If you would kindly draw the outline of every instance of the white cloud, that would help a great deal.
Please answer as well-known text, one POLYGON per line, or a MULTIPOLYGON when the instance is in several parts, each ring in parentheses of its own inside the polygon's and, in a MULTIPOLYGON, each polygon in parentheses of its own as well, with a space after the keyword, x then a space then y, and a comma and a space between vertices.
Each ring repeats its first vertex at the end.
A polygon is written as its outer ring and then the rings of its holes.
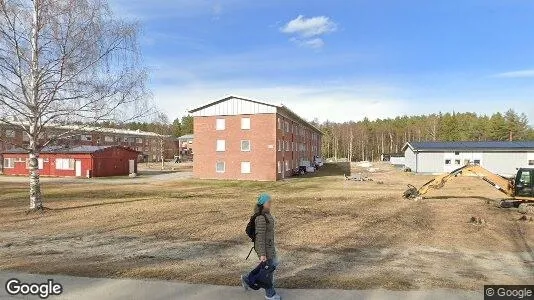
POLYGON ((534 77, 534 69, 527 69, 525 70, 521 70, 506 72, 496 74, 492 77, 507 78, 530 78, 534 77))
POLYGON ((337 25, 326 16, 321 16, 309 18, 305 18, 303 15, 299 15, 298 17, 290 21, 283 27, 281 29, 282 32, 290 34, 296 34, 303 37, 307 38, 321 35, 335 31, 337 29, 337 25))
POLYGON ((337 24, 325 16, 320 16, 307 18, 300 14, 298 17, 290 21, 281 28, 280 31, 293 36, 290 40, 302 46, 305 46, 313 48, 320 48, 325 45, 321 36, 333 32, 337 30, 337 24))

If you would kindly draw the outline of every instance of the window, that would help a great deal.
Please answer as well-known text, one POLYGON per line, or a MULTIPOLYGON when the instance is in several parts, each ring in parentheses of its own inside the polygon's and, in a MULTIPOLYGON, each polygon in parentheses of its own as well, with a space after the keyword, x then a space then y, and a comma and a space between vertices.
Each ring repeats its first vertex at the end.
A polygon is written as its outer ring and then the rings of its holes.
POLYGON ((225 119, 216 119, 216 130, 225 130, 225 119))
POLYGON ((455 165, 460 165, 461 162, 460 159, 456 159, 455 161, 455 165))
POLYGON ((528 162, 528 166, 529 164, 530 166, 534 165, 534 160, 529 160, 528 162))
POLYGON ((460 154, 460 153, 458 151, 453 154, 458 155, 460 154))
MULTIPOLYGON (((480 159, 475 159, 474 162, 475 165, 480 165, 481 161, 480 159)), ((529 163, 530 165, 530 160, 529 163)), ((532 161, 533 162, 534 164, 534 161, 532 161)))
POLYGON ((281 147, 282 142, 283 141, 279 140, 278 139, 277 144, 278 151, 281 151, 281 149, 282 145, 281 147))
POLYGON ((285 169, 286 171, 289 170, 289 161, 285 161, 285 169))
POLYGON ((446 159, 445 161, 445 165, 451 165, 451 160, 450 159, 446 159))
POLYGON ((279 118, 277 119, 278 125, 277 124, 279 130, 280 128, 281 130, 281 119, 279 118))
POLYGON ((241 173, 246 174, 252 173, 251 172, 251 163, 249 162, 241 162, 241 173))
POLYGON ((55 160, 56 168, 58 170, 74 170, 74 159, 59 158, 55 160))
POLYGON ((24 158, 18 157, 14 159, 14 162, 17 163, 25 163, 26 161, 26 159, 24 158))
POLYGON ((250 140, 242 140, 241 143, 241 151, 251 151, 251 145, 250 140))
POLYGON ((289 123, 287 120, 285 123, 285 131, 288 132, 289 132, 289 123))
POLYGON ((4 168, 14 168, 14 164, 15 164, 14 158, 4 158, 4 162, 3 164, 4 168))
POLYGON ((250 118, 246 117, 248 118, 242 118, 241 121, 241 129, 244 130, 250 130, 251 126, 250 118))
POLYGON ((225 171, 225 162, 220 161, 216 163, 216 172, 219 173, 224 173, 225 171))
MULTIPOLYGON (((44 164, 45 160, 41 158, 38 158, 38 169, 41 170, 43 169, 44 164)), ((29 158, 26 162, 26 169, 30 169, 30 161, 29 158)))
POLYGON ((277 163, 277 172, 280 173, 281 173, 281 163, 279 160, 277 163))
POLYGON ((114 138, 111 136, 105 136, 104 139, 105 142, 114 142, 114 138))
POLYGON ((285 141, 285 151, 289 151, 289 141, 285 141))
POLYGON ((217 140, 216 143, 216 151, 219 152, 224 152, 225 150, 225 140, 217 140))
POLYGON ((135 139, 137 144, 142 144, 143 142, 142 138, 137 138, 135 139))
POLYGON ((15 136, 15 130, 11 130, 9 129, 5 131, 5 133, 6 137, 10 138, 14 138, 15 136))
POLYGON ((90 135, 81 135, 80 137, 82 141, 92 141, 92 136, 90 135))

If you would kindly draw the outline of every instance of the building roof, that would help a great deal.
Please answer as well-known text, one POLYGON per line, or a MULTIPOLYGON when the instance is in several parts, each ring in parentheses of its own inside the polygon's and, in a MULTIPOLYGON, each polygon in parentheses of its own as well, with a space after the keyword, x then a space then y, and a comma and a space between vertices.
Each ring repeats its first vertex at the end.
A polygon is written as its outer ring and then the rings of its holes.
POLYGON ((470 141, 448 142, 440 142, 428 141, 426 142, 407 142, 403 148, 403 151, 409 147, 414 151, 470 151, 517 151, 534 150, 534 141, 470 141))
POLYGON ((324 133, 312 124, 307 121, 294 112, 284 105, 280 103, 281 104, 275 104, 267 102, 249 99, 240 97, 233 96, 229 96, 222 99, 214 101, 193 109, 189 110, 189 113, 193 113, 216 104, 232 99, 237 99, 250 102, 268 106, 283 110, 293 117, 304 123, 322 135, 324 133))
POLYGON ((177 139, 181 140, 194 139, 194 134, 185 134, 187 135, 183 135, 177 138, 177 139))
MULTIPOLYGON (((71 131, 74 133, 84 133, 93 132, 114 134, 118 134, 136 136, 161 137, 167 137, 167 135, 162 135, 157 133, 144 131, 114 128, 80 125, 73 124, 71 125, 51 124, 46 126, 47 129, 55 129, 67 131, 71 131)), ((5 125, 13 126, 19 124, 26 126, 27 124, 22 122, 18 122, 8 123, 0 121, 0 125, 4 124, 5 125)))
MULTIPOLYGON (((117 146, 78 146, 74 147, 58 146, 47 146, 40 151, 40 153, 55 154, 59 153, 70 154, 90 154, 98 152, 105 150, 109 148, 119 148, 131 151, 139 152, 135 150, 127 147, 117 146)), ((28 153, 28 151, 24 149, 20 148, 13 149, 4 151, 4 153, 8 154, 17 153, 28 153)))

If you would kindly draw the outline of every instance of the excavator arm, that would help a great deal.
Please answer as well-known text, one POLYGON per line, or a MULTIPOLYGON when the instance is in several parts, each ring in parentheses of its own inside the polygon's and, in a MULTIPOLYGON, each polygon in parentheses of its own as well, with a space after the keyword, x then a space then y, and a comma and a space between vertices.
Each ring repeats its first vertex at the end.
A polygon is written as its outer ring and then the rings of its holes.
POLYGON ((440 189, 448 182, 454 178, 461 175, 467 175, 476 176, 482 179, 503 193, 511 197, 515 196, 514 190, 513 181, 489 171, 478 165, 472 164, 468 164, 449 173, 440 175, 429 181, 419 188, 417 188, 412 185, 408 185, 408 189, 403 194, 404 198, 412 199, 423 196, 430 190, 440 189))

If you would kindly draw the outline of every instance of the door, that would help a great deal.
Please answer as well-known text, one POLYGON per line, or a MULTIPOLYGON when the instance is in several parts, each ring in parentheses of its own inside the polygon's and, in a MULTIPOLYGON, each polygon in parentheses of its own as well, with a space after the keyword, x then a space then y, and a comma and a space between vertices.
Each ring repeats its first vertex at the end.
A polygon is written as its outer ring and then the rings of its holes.
POLYGON ((75 160, 75 176, 77 177, 81 177, 82 175, 82 166, 81 161, 77 160, 76 162, 75 160))
POLYGON ((131 174, 136 173, 135 168, 135 160, 129 160, 129 174, 131 174))
POLYGON ((534 196, 533 180, 534 178, 534 170, 522 169, 520 169, 517 174, 516 178, 516 182, 515 191, 516 196, 525 197, 530 197, 534 196))

